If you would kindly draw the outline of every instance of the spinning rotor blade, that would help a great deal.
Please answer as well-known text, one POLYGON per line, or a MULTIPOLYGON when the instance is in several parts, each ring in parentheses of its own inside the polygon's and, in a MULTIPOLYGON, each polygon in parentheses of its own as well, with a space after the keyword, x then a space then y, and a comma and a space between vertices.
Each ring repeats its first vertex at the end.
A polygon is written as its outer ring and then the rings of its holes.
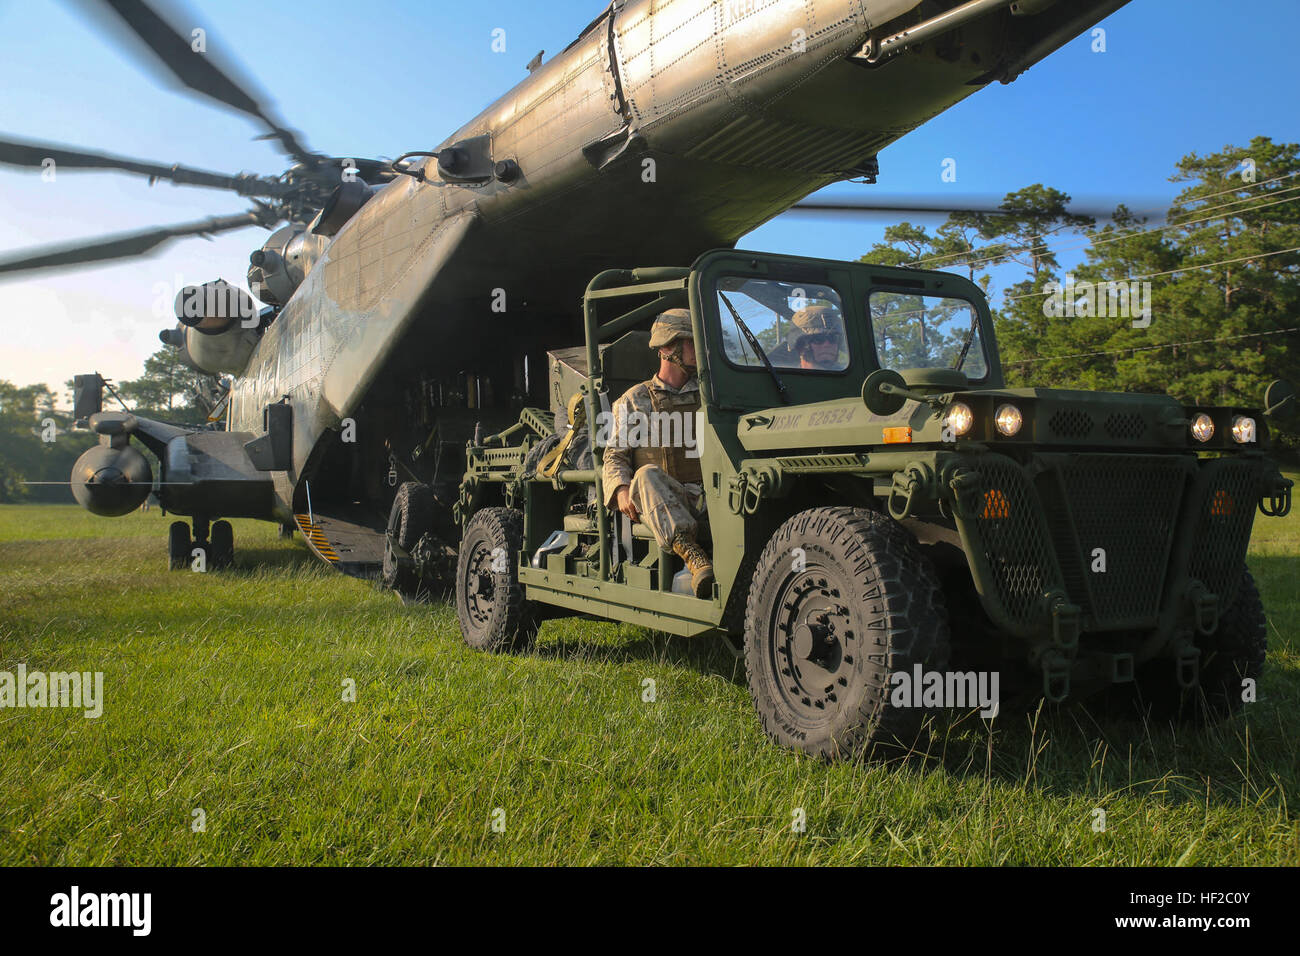
POLYGON ((257 209, 246 213, 212 218, 204 220, 113 236, 94 242, 63 245, 5 260, 0 261, 0 274, 24 272, 39 269, 60 268, 145 254, 167 241, 188 236, 212 234, 265 224, 266 215, 257 209))
POLYGON ((28 141, 0 139, 0 163, 22 167, 43 168, 45 159, 53 160, 56 167, 121 170, 185 185, 192 185, 231 190, 246 196, 274 197, 282 194, 286 188, 278 181, 249 174, 227 175, 178 165, 168 166, 109 154, 86 151, 28 141))
MULTIPOLYGON (((867 216, 875 214, 888 215, 903 213, 955 214, 962 213, 992 217, 1014 215, 1015 211, 1001 206, 1002 200, 972 196, 956 198, 950 201, 919 201, 904 199, 807 199, 792 206, 783 214, 829 215, 850 215, 867 216)), ((1066 207, 1069 213, 1101 220, 1112 219, 1119 203, 1108 205, 1098 201, 1085 202, 1081 205, 1072 201, 1066 207)), ((1137 214, 1164 216, 1164 212, 1154 213, 1148 210, 1137 214)))
POLYGON ((127 28, 144 42, 161 63, 182 83, 189 88, 256 118, 271 132, 269 137, 278 140, 285 152, 299 162, 311 166, 320 159, 300 143, 296 133, 278 123, 257 99, 217 66, 209 54, 192 50, 190 38, 181 34, 143 0, 102 0, 103 4, 112 10, 127 28))

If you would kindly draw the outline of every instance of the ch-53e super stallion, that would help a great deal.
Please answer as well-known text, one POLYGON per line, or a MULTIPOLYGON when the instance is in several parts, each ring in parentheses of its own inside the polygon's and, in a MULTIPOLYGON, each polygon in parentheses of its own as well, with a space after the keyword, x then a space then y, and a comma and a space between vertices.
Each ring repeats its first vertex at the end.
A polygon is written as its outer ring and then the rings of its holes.
MULTIPOLYGON (((1171 658, 1184 687, 1197 683, 1199 639, 1220 632, 1255 592, 1239 573, 1256 499, 1283 511, 1290 497, 1263 456, 1268 430, 1257 409, 1183 409, 1168 399, 1003 390, 983 296, 953 276, 727 252, 741 236, 836 180, 876 181, 878 151, 992 81, 1008 82, 1128 0, 615 0, 562 51, 439 145, 385 162, 320 156, 171 22, 141 0, 102 0, 103 13, 131 31, 183 85, 256 118, 295 164, 279 177, 234 176, 25 141, 0 140, 0 163, 109 169, 236 192, 254 199, 250 212, 19 256, 0 263, 1 274, 140 255, 172 238, 257 226, 275 230, 250 256, 249 293, 215 281, 177 295, 178 326, 161 334, 196 369, 233 376, 222 429, 180 426, 103 408, 99 376, 79 376, 75 410, 102 438, 73 468, 73 494, 95 514, 126 515, 152 492, 171 513, 170 563, 183 568, 196 548, 216 567, 234 559, 230 517, 258 518, 300 530, 316 555, 340 569, 407 591, 452 582, 471 643, 499 646, 529 631, 520 615, 541 605, 632 620, 682 634, 742 634, 759 709, 777 739, 820 753, 856 749, 906 730, 868 706, 891 668, 915 660, 940 666, 948 642, 939 573, 973 589, 1001 649, 1014 648, 1054 699, 1089 682, 1124 679, 1144 661, 1171 658), (690 306, 707 394, 702 439, 718 572, 713 599, 674 594, 670 557, 646 551, 643 529, 622 527, 592 493, 594 458, 538 479, 539 444, 570 426, 570 411, 645 371, 626 337, 666 299, 690 306), (761 310, 778 333, 810 283, 842 308, 851 356, 834 376, 780 374, 790 405, 774 406, 768 369, 729 352, 718 296, 761 310), (966 365, 948 369, 946 353, 898 365, 873 342, 877 296, 905 311, 956 310, 967 324, 966 365), (772 555, 813 540, 840 548, 839 560, 884 554, 880 568, 850 581, 830 568, 790 582, 772 555), (595 324, 599 302, 637 294, 651 297, 611 325, 595 324), (1128 532, 1120 536, 1093 490, 1102 478, 1116 486, 1128 532), (1093 547, 1111 547, 1113 572, 1100 584, 1081 565, 1093 547), (920 548, 956 548, 968 563, 920 559, 920 548), (1124 584, 1139 570, 1156 578, 1140 595, 1124 584), (1252 441, 1234 445, 1240 419, 1253 421, 1252 441), (1000 433, 1009 408, 1020 418, 1014 434, 1000 433), (1206 447, 1223 452, 1222 464, 1199 461, 1206 447), (157 475, 132 441, 156 455, 157 475), (886 642, 855 653, 850 640, 886 642)), ((876 203, 870 209, 935 210, 942 204, 876 203)), ((1271 405, 1294 404, 1279 385, 1271 405)))

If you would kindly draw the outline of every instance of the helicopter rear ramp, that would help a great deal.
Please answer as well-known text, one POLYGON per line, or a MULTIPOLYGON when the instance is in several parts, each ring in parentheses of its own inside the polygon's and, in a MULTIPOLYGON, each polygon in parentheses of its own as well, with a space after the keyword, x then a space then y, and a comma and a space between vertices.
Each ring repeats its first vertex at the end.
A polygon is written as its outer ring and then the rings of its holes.
POLYGON ((318 557, 349 576, 372 579, 378 576, 383 560, 385 525, 369 512, 359 510, 330 516, 317 512, 295 514, 295 520, 308 546, 318 557))

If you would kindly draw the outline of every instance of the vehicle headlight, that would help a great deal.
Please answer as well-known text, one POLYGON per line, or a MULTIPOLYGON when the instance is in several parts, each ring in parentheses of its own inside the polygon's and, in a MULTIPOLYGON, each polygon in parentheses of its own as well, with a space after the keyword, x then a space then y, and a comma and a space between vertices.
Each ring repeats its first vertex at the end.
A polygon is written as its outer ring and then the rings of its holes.
POLYGON ((1256 442, 1256 422, 1252 417, 1238 415, 1234 417, 1231 429, 1233 439, 1240 444, 1256 442))
POLYGON ((1208 441, 1214 436, 1214 424, 1210 416, 1205 413, 1198 413, 1195 417, 1191 426, 1191 431, 1194 438, 1198 441, 1203 443, 1208 441))
POLYGON ((998 431, 1008 437, 1016 435, 1020 430, 1023 424, 1023 417, 1021 412, 1015 405, 1005 404, 998 407, 995 417, 995 423, 998 431))
POLYGON ((970 407, 963 402, 955 402, 949 408, 944 420, 945 428, 951 430, 953 435, 959 437, 968 433, 972 428, 974 421, 974 416, 970 407))

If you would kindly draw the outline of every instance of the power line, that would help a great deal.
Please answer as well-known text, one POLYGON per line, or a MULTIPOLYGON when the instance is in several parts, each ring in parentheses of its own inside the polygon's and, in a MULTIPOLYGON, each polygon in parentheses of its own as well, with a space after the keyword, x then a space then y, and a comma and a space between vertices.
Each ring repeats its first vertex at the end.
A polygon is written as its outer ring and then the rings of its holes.
MULTIPOLYGON (((1212 215, 1199 219, 1183 220, 1145 229, 1139 229, 1113 236, 1099 235, 1091 237, 1080 243, 1061 246, 1055 251, 1069 251, 1092 245, 1100 246, 1108 243, 1121 241, 1180 227, 1195 225, 1221 218, 1221 215, 1212 215)), ((1051 248, 1046 242, 1035 246, 1011 248, 1007 253, 979 258, 960 263, 969 266, 1010 258, 1013 253, 1043 251, 1051 248)), ((1231 215, 1240 215, 1279 204, 1295 201, 1299 196, 1292 196, 1288 198, 1258 203, 1247 208, 1233 211, 1231 215)), ((1293 186, 1258 197, 1250 197, 1258 199, 1269 198, 1284 193, 1300 190, 1300 186, 1293 186)), ((917 260, 909 265, 931 262, 961 254, 950 254, 946 256, 917 260)), ((1239 200, 1222 206, 1208 207, 1209 211, 1217 210, 1244 200, 1239 200)), ((1203 209, 1197 212, 1208 211, 1203 209)))
POLYGON ((1223 217, 1217 216, 1195 219, 1190 217, 1209 211, 1222 210, 1232 206, 1251 203, 1242 209, 1234 211, 1224 215, 1237 215, 1246 213, 1255 209, 1276 204, 1272 203, 1255 202, 1258 200, 1268 199, 1300 190, 1300 185, 1295 185, 1265 192, 1260 194, 1233 199, 1217 205, 1200 207, 1190 211, 1187 218, 1177 220, 1158 228, 1166 228, 1170 226, 1183 226, 1223 217))
POLYGON ((1155 350, 1210 343, 1262 337, 1293 332, 1300 332, 1300 327, 1289 328, 1257 333, 1249 333, 1230 336, 1148 346, 1138 346, 1120 349, 1068 354, 1013 361, 1007 364, 1014 365, 1024 365, 1042 362, 1084 357, 1089 357, 1155 350))
MULTIPOLYGON (((1207 195, 1203 197, 1198 197, 1188 202, 1202 202, 1225 194, 1239 192, 1246 189, 1254 189, 1287 179, 1300 176, 1300 172, 1280 175, 1272 179, 1207 195)), ((1232 200, 1219 206, 1205 207, 1191 211, 1194 215, 1212 209, 1220 209, 1256 198, 1265 198, 1294 190, 1300 187, 1289 187, 1256 196, 1250 196, 1232 200)), ((938 256, 928 257, 912 261, 909 265, 940 261, 947 259, 958 259, 966 253, 951 253, 938 256)), ((1117 238, 1126 238, 1130 235, 1137 235, 1146 232, 1158 231, 1178 225, 1186 225, 1205 220, 1184 220, 1179 223, 1171 223, 1149 230, 1135 230, 1130 234, 1117 238)), ((1040 246, 1018 247, 1014 252, 1031 251, 1043 248, 1047 248, 1045 244, 1040 246)), ((973 261, 967 264, 977 264, 1003 257, 997 256, 973 261)))
MULTIPOLYGON (((1191 198, 1182 202, 1174 200, 1170 206, 1184 206, 1190 203, 1204 202, 1222 196, 1247 190, 1260 188, 1267 185, 1300 176, 1300 171, 1284 174, 1265 181, 1249 183, 1205 195, 1191 198)), ((1229 201, 1228 205, 1235 201, 1242 201, 1252 197, 1242 197, 1244 199, 1229 201)), ((1197 209, 1189 212, 1196 213, 1204 210, 1197 209)))
POLYGON ((1300 176, 1300 171, 1284 174, 1274 178, 1256 183, 1251 183, 1240 186, 1236 186, 1216 193, 1212 193, 1205 196, 1195 197, 1184 202, 1175 201, 1173 205, 1183 205, 1187 203, 1200 202, 1220 196, 1241 191, 1245 189, 1257 188, 1287 179, 1300 176))
MULTIPOLYGON (((1167 271, 1130 277, 1121 281, 1128 282, 1155 278, 1184 272, 1214 268, 1218 266, 1256 260, 1272 256, 1300 251, 1300 246, 1289 249, 1277 250, 1211 263, 1190 265, 1167 271)), ((1003 298, 1004 303, 1022 299, 1047 295, 1057 294, 1060 290, 1053 291, 1041 291, 1003 298)), ((1103 284, 1109 280, 1098 280, 1098 284, 1103 284)))
MULTIPOLYGON (((1273 198, 1273 202, 1259 202, 1227 214, 1243 215, 1253 211, 1296 199, 1300 197, 1278 200, 1273 197, 1300 190, 1300 184, 1251 196, 1237 198, 1218 205, 1198 208, 1189 212, 1193 215, 1223 210, 1234 205, 1273 198)), ((1175 228, 1207 222, 1220 217, 1216 215, 1197 219, 1183 219, 1147 229, 1135 229, 1117 236, 1095 236, 1079 244, 1063 246, 1057 251, 1066 251, 1084 247, 1091 244, 1099 245, 1147 234, 1152 234, 1175 228)), ((1051 247, 1046 242, 1038 245, 1011 248, 1007 253, 963 261, 961 257, 969 253, 959 252, 926 257, 907 262, 908 266, 940 263, 951 260, 960 265, 972 266, 1007 258, 1013 253, 1045 251, 1051 247)), ((1298 171, 1244 187, 1253 189, 1299 175, 1298 171)), ((1195 201, 1203 201, 1226 193, 1241 191, 1236 188, 1204 197, 1198 197, 1195 201)))

